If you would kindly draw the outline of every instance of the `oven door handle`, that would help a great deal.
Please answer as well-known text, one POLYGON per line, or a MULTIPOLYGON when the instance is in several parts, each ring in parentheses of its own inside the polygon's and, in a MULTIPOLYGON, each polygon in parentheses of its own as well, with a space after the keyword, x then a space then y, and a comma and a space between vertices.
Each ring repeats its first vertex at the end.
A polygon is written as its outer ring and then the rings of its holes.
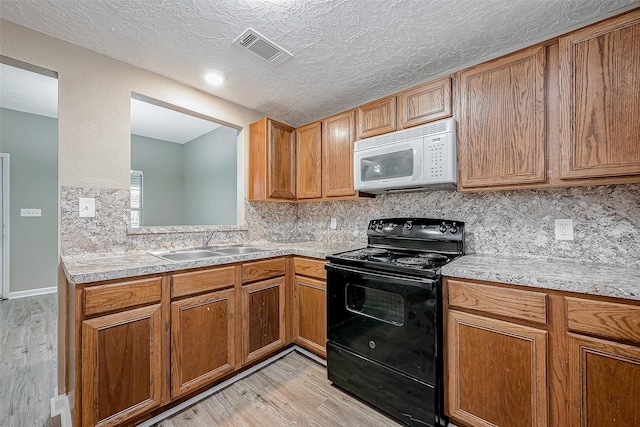
POLYGON ((327 269, 331 268, 337 270, 353 274, 360 274, 364 276, 375 277, 387 279, 392 279, 419 284, 423 286, 428 285, 434 286, 438 282, 435 280, 424 278, 415 278, 403 276, 401 277, 380 273, 349 267, 345 267, 329 263, 326 266, 327 269))

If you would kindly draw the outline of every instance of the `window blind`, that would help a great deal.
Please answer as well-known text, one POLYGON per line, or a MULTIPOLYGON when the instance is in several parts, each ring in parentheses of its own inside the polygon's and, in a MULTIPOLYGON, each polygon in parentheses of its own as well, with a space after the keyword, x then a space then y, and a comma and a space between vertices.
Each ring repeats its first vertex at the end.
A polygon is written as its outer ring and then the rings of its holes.
POLYGON ((143 223, 143 171, 131 170, 131 228, 139 228, 143 223))

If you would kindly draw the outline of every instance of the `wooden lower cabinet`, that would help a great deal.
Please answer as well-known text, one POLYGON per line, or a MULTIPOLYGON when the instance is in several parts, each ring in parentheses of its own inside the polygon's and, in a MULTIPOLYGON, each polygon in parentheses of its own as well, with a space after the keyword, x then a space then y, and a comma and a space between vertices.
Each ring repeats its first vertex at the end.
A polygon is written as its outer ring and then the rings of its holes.
POLYGON ((279 257, 249 262, 167 273, 150 277, 141 277, 71 286, 68 309, 70 333, 65 364, 72 368, 68 392, 75 394, 74 425, 85 427, 106 427, 127 426, 144 420, 151 413, 205 389, 245 365, 266 357, 292 342, 292 329, 295 333, 296 343, 324 357, 326 326, 324 260, 301 257, 279 257), (295 300, 295 314, 288 305, 290 297, 295 300), (289 323, 295 315, 296 326, 289 323))
POLYGON ((448 381, 448 404, 450 416, 471 426, 535 427, 547 425, 547 407, 548 397, 546 371, 547 332, 536 328, 451 310, 448 314, 448 339, 447 343, 448 381))
POLYGON ((453 424, 464 426, 497 427, 539 426, 566 427, 640 426, 640 305, 640 301, 593 296, 466 279, 445 277, 443 290, 446 321, 445 366, 446 408, 453 424))
POLYGON ((293 261, 294 273, 292 296, 293 301, 292 308, 292 325, 293 341, 300 346, 326 359, 326 279, 325 260, 302 257, 294 257, 293 261))
POLYGON ((256 360, 286 345, 285 300, 285 276, 283 276, 244 285, 242 287, 242 363, 246 364, 256 360))
POLYGON ((296 275, 293 291, 293 330, 294 342, 304 347, 325 358, 326 356, 326 281, 324 281, 296 275))
MULTIPOLYGON (((640 426, 640 347, 570 333, 569 337, 570 361, 570 390, 572 426, 579 427, 618 426, 625 427, 640 426)), ((640 326, 640 320, 636 319, 636 326, 640 326)))
POLYGON ((126 421, 160 406, 162 390, 161 378, 162 368, 161 346, 162 338, 161 304, 155 304, 147 307, 138 308, 83 321, 81 325, 82 343, 82 406, 81 410, 83 426, 99 426, 103 427, 121 425, 126 421))
POLYGON ((616 426, 640 426, 640 405, 637 400, 640 395, 640 304, 571 296, 564 299, 567 312, 569 365, 570 413, 571 425, 577 427, 616 426))
POLYGON ((235 356, 235 290, 232 288, 171 302, 171 397, 176 398, 182 396, 211 382, 233 371, 236 367, 235 356))

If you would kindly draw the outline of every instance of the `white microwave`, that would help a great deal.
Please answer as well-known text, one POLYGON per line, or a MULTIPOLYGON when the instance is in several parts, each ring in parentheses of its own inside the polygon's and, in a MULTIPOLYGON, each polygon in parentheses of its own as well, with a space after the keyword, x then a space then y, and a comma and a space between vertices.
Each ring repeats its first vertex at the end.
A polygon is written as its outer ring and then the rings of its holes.
POLYGON ((456 129, 456 121, 451 118, 392 133, 356 141, 354 151, 354 181, 355 189, 363 192, 374 193, 446 189, 455 189, 457 180, 456 129))

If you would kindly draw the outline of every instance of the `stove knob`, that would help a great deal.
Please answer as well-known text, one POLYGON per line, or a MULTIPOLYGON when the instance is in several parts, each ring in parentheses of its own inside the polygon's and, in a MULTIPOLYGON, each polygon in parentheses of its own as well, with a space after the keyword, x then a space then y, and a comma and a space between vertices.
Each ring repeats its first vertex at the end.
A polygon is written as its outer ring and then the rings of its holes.
POLYGON ((439 230, 441 233, 445 233, 447 230, 447 226, 445 222, 444 222, 440 225, 439 230))
POLYGON ((450 228, 449 227, 449 232, 453 234, 457 233, 459 229, 455 222, 454 222, 450 228))
POLYGON ((413 226, 412 223, 412 221, 406 221, 404 225, 404 229, 407 230, 411 230, 413 226))

